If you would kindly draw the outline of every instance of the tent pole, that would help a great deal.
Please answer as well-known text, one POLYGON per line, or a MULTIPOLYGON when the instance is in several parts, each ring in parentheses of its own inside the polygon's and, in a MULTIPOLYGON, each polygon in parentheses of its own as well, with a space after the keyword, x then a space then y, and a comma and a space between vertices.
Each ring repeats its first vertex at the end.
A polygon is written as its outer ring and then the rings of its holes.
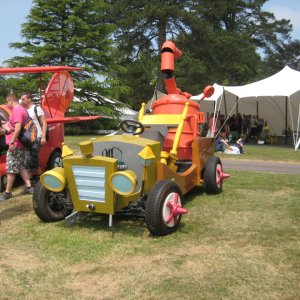
POLYGON ((288 129, 287 131, 288 127, 288 122, 287 118, 288 110, 288 97, 286 96, 285 111, 285 145, 287 145, 287 139, 288 137, 287 138, 288 129))
POLYGON ((224 101, 225 115, 225 116, 226 121, 228 116, 227 113, 227 108, 225 94, 225 90, 223 86, 223 97, 224 101))
POLYGON ((240 98, 236 97, 236 115, 237 115, 239 111, 238 110, 238 99, 240 98))
POLYGON ((299 148, 300 144, 300 139, 299 139, 295 147, 295 151, 299 148))
MULTIPOLYGON (((300 142, 299 132, 300 132, 299 128, 300 116, 300 103, 299 101, 298 116, 296 131, 296 138, 293 138, 296 140, 294 141, 295 147, 295 151, 299 148, 300 142)), ((294 131, 294 129, 292 130, 294 131)), ((292 133, 294 134, 294 132, 292 133)))

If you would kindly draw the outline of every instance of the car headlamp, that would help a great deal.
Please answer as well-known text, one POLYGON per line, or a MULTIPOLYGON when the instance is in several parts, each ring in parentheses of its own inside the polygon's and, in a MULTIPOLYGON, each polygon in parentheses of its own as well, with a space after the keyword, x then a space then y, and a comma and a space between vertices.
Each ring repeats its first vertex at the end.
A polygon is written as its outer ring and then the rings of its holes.
POLYGON ((58 192, 62 191, 65 187, 66 184, 65 173, 64 169, 61 167, 57 167, 53 169, 48 171, 47 171, 40 176, 40 180, 43 186, 47 189, 54 192, 58 192))
POLYGON ((128 196, 126 195, 131 195, 135 190, 138 181, 136 175, 133 171, 129 170, 125 170, 127 171, 122 171, 116 172, 112 174, 111 175, 109 179, 109 183, 114 192, 121 195, 128 196))

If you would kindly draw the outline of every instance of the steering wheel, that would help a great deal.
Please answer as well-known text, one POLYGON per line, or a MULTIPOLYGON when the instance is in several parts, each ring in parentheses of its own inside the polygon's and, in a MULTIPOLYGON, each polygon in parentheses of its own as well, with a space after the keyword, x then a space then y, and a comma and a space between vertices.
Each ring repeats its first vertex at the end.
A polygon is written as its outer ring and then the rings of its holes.
POLYGON ((145 129, 143 124, 137 121, 133 120, 125 120, 121 122, 119 126, 124 132, 129 133, 135 135, 139 135, 143 133, 145 129))

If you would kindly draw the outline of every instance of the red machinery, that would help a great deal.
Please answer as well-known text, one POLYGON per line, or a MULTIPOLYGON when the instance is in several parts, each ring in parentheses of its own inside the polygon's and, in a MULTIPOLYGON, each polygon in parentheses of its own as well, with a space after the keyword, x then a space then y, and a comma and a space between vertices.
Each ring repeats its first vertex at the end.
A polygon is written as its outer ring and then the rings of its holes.
MULTIPOLYGON (((165 77, 165 84, 168 95, 165 96, 154 102, 152 108, 152 114, 181 114, 186 103, 188 103, 188 111, 186 120, 184 124, 183 129, 179 143, 177 153, 179 160, 192 160, 192 143, 193 139, 200 137, 199 124, 204 123, 205 119, 204 113, 200 111, 200 104, 188 99, 192 96, 187 92, 183 92, 176 86, 176 82, 173 76, 174 68, 174 61, 178 59, 183 53, 176 47, 174 43, 170 41, 166 41, 162 46, 161 65, 161 70, 165 77)), ((164 150, 169 152, 172 148, 174 139, 176 132, 176 128, 168 130, 168 135, 165 140, 164 146, 164 150)), ((204 92, 207 98, 213 94, 214 90, 213 86, 207 86, 204 92)))

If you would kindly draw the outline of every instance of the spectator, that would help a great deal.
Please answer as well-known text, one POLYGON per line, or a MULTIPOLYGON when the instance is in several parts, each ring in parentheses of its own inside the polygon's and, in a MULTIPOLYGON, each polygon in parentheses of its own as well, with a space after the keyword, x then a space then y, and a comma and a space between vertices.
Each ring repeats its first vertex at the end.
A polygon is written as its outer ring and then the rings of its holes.
POLYGON ((39 163, 39 154, 41 146, 46 143, 46 139, 47 125, 44 113, 41 107, 33 104, 32 100, 32 96, 30 92, 25 92, 21 94, 21 103, 24 108, 27 109, 28 114, 35 124, 38 130, 37 137, 37 141, 30 150, 30 155, 27 155, 26 167, 29 173, 29 177, 34 180, 34 177, 39 178, 42 172, 39 163))
POLYGON ((251 119, 250 120, 251 127, 250 134, 250 138, 255 140, 256 138, 257 140, 257 129, 256 116, 253 115, 251 119))
POLYGON ((236 129, 235 124, 236 126, 235 121, 235 119, 236 117, 234 113, 233 115, 229 117, 227 121, 227 125, 229 126, 229 130, 231 131, 235 131, 236 129))
POLYGON ((264 125, 264 119, 260 117, 259 116, 259 115, 256 116, 257 132, 257 136, 259 140, 261 137, 262 130, 264 125))
POLYGON ((269 141, 270 133, 270 128, 267 121, 265 121, 264 124, 264 126, 262 130, 261 136, 261 140, 265 142, 268 142, 269 141))
POLYGON ((243 134, 242 133, 236 142, 236 144, 241 154, 242 154, 246 153, 244 151, 244 149, 245 135, 243 134))
POLYGON ((214 137, 216 132, 217 132, 217 121, 214 117, 214 114, 212 113, 210 114, 209 123, 209 129, 207 135, 207 137, 214 137))
POLYGON ((217 138, 216 137, 215 144, 215 151, 225 152, 226 148, 230 148, 230 146, 227 142, 225 138, 226 138, 226 134, 222 132, 221 132, 217 138))
POLYGON ((245 140, 246 142, 249 138, 251 129, 251 115, 243 115, 243 126, 242 130, 245 135, 245 140))
POLYGON ((243 121, 242 117, 240 113, 237 113, 237 114, 234 121, 235 123, 235 129, 240 135, 242 131, 242 125, 243 121))
POLYGON ((7 183, 5 191, 0 197, 0 201, 7 200, 13 196, 11 191, 15 180, 16 175, 19 173, 24 181, 26 185, 25 189, 25 193, 33 194, 33 188, 32 188, 28 173, 24 166, 25 154, 25 148, 18 139, 21 129, 22 125, 24 125, 28 118, 28 115, 25 109, 20 105, 16 96, 12 94, 9 94, 6 99, 7 105, 12 111, 10 115, 8 123, 2 126, 7 130, 6 143, 8 145, 8 150, 6 156, 6 163, 7 183))

